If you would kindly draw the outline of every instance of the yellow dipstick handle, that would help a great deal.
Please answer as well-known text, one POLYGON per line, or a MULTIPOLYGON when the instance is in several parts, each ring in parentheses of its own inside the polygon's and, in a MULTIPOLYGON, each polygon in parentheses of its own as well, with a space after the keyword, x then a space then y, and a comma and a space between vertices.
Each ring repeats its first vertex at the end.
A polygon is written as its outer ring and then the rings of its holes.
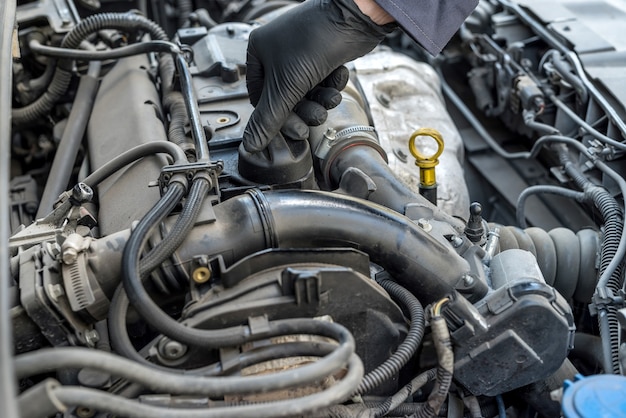
POLYGON ((420 186, 423 187, 428 188, 436 186, 436 181, 435 168, 439 163, 438 159, 444 149, 444 143, 442 135, 437 130, 430 128, 421 128, 414 132, 409 139, 409 150, 415 159, 415 163, 420 169, 420 186), (428 136, 435 140, 438 146, 437 151, 431 156, 425 156, 416 148, 415 139, 420 136, 428 136))
POLYGON ((439 163, 438 157, 442 154, 444 147, 444 143, 442 135, 436 130, 429 128, 421 128, 414 132, 409 139, 409 150, 414 157, 416 166, 420 168, 420 178, 419 191, 421 195, 434 205, 437 206, 437 186, 435 168, 439 163), (416 138, 422 136, 426 136, 430 137, 436 141, 438 147, 436 152, 431 156, 424 156, 417 148, 415 142, 416 138))

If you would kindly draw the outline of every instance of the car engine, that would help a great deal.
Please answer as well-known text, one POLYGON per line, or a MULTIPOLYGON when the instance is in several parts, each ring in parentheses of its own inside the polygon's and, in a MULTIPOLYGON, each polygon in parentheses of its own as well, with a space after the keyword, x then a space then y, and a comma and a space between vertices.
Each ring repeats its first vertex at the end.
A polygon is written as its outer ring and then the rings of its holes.
POLYGON ((367 56, 346 64, 350 76, 341 101, 302 141, 278 134, 263 152, 249 153, 240 142, 252 110, 246 86, 246 51, 249 33, 299 3, 293 0, 10 0, 1 5, 0 123, 2 217, 0 365, 6 416, 33 417, 554 417, 625 416, 626 308, 624 299, 626 103, 621 23, 626 17, 626 5, 619 2, 482 0, 441 55, 433 58, 398 29, 367 56))

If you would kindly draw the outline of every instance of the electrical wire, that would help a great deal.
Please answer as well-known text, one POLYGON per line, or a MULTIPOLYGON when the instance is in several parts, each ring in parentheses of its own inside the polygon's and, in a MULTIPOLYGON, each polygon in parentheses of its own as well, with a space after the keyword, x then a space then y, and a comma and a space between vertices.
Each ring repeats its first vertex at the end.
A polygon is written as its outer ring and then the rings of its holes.
POLYGON ((586 75, 578 56, 553 35, 544 25, 539 23, 532 17, 518 4, 509 0, 496 0, 502 5, 504 9, 509 11, 516 15, 537 34, 549 44, 553 48, 562 53, 570 62, 573 66, 577 75, 582 81, 588 91, 608 115, 611 120, 619 129, 622 135, 626 137, 626 124, 604 97, 589 80, 586 75))
POLYGON ((494 398, 496 398, 497 407, 498 411, 498 418, 507 418, 506 410, 504 402, 502 395, 498 395, 494 398))
POLYGON ((452 103, 461 113, 480 136, 489 146, 497 154, 503 158, 508 159, 525 159, 533 157, 533 152, 519 152, 511 153, 505 150, 490 134, 458 95, 454 91, 450 85, 449 85, 439 70, 442 89, 444 93, 452 103))
MULTIPOLYGON (((551 143, 562 143, 574 148, 587 158, 602 172, 612 179, 618 186, 623 197, 626 197, 626 181, 621 175, 611 168, 603 161, 589 151, 585 145, 573 138, 554 135, 549 135, 541 138, 536 142, 535 146, 540 146, 551 143)), ((615 255, 606 269, 601 275, 597 284, 597 288, 606 295, 606 286, 611 277, 622 262, 626 253, 626 228, 622 228, 621 235, 615 255)), ((626 213, 626 205, 624 208, 622 213, 626 213)))
POLYGON ((396 350, 390 357, 364 377, 355 393, 361 395, 370 391, 384 382, 391 379, 404 367, 417 351, 421 343, 425 329, 424 318, 424 311, 420 303, 412 293, 393 281, 388 279, 380 279, 377 277, 376 282, 389 293, 396 302, 405 307, 410 312, 410 327, 406 337, 396 350))
POLYGON ((537 185, 535 186, 528 187, 521 192, 517 200, 516 215, 518 226, 523 229, 527 227, 525 212, 525 204, 527 199, 531 196, 538 194, 553 194, 576 200, 576 201, 581 202, 586 201, 585 193, 563 187, 547 185, 537 185))
POLYGON ((552 142, 563 144, 559 147, 554 146, 564 170, 572 179, 588 196, 601 213, 604 220, 604 234, 600 254, 600 277, 596 286, 596 290, 592 301, 597 313, 603 352, 603 365, 605 372, 618 373, 620 369, 619 354, 619 324, 617 310, 613 298, 623 287, 623 279, 621 268, 626 250, 626 230, 623 219, 625 209, 623 205, 620 207, 617 202, 607 190, 594 184, 581 172, 570 158, 568 146, 575 148, 591 161, 599 170, 616 181, 623 195, 626 196, 626 181, 600 159, 595 156, 582 144, 572 138, 560 136, 547 136, 539 140, 545 143, 552 142))
POLYGON ((441 315, 441 310, 444 305, 449 302, 449 298, 443 298, 434 304, 431 311, 432 313, 430 321, 432 336, 438 361, 437 376, 434 386, 427 400, 423 405, 421 409, 415 414, 417 418, 424 418, 437 416, 448 395, 452 382, 454 363, 454 356, 448 327, 446 321, 441 315))
MULTIPOLYGON (((380 417, 386 415, 387 413, 396 409, 410 397, 423 387, 427 383, 435 378, 437 374, 437 370, 434 368, 423 372, 414 378, 406 385, 379 405, 370 409, 372 413, 375 417, 380 417)), ((420 405, 420 409, 424 406, 423 405, 420 405)))
POLYGON ((557 107, 578 124, 589 134, 600 141, 612 146, 623 151, 626 151, 626 144, 622 143, 603 134, 589 124, 578 115, 562 101, 556 97, 554 93, 548 95, 548 97, 557 107))

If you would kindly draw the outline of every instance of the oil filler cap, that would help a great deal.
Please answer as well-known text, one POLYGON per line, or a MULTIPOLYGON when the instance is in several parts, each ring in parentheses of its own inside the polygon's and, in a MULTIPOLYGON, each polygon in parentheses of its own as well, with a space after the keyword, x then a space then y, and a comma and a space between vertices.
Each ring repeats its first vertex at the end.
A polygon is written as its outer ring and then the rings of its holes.
POLYGON ((615 375, 599 375, 584 377, 578 374, 574 382, 567 380, 564 384, 564 390, 562 404, 563 413, 565 418, 609 418, 626 417, 626 377, 615 375))

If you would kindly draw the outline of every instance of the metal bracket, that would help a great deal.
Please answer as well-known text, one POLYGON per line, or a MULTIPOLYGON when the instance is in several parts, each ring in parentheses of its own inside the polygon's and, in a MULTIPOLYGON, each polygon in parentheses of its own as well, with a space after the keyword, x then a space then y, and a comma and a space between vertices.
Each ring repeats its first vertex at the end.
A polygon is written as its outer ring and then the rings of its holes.
POLYGON ((218 177, 221 173, 223 171, 224 165, 223 161, 217 161, 215 162, 200 162, 178 165, 167 166, 162 169, 158 181, 159 187, 161 195, 163 195, 175 175, 182 174, 190 182, 199 173, 208 173, 214 190, 219 194, 218 177))
POLYGON ((595 292, 592 298, 592 302, 589 306, 589 311, 592 316, 596 316, 599 310, 605 310, 608 306, 612 306, 620 308, 624 308, 626 301, 626 293, 622 290, 618 291, 616 295, 611 292, 610 289, 606 289, 609 290, 606 294, 602 295, 595 292))

